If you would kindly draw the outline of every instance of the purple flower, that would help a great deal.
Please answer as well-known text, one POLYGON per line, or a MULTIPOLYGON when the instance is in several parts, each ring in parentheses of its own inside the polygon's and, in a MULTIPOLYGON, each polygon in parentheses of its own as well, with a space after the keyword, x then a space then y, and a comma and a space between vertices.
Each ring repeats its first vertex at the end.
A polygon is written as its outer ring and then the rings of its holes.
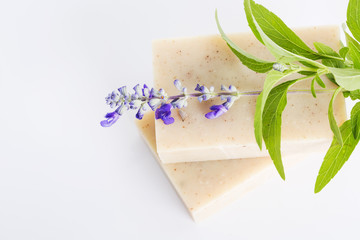
POLYGON ((136 118, 140 120, 142 119, 144 115, 148 108, 147 105, 146 106, 144 102, 140 107, 136 115, 136 118))
POLYGON ((205 117, 209 119, 213 119, 218 117, 225 113, 226 111, 227 113, 228 108, 223 105, 214 105, 210 107, 210 111, 211 109, 212 111, 206 114, 205 113, 205 117))
POLYGON ((201 93, 201 87, 198 83, 195 89, 195 91, 200 91, 201 93))
POLYGON ((143 96, 148 98, 149 96, 150 98, 150 90, 146 84, 144 84, 143 87, 142 92, 143 96))
POLYGON ((115 112, 107 113, 105 116, 106 120, 101 121, 100 123, 102 127, 109 127, 111 126, 119 119, 120 115, 117 111, 113 111, 115 112))
POLYGON ((180 81, 176 79, 175 81, 174 79, 174 85, 177 89, 181 91, 182 89, 182 85, 180 81))
POLYGON ((156 110, 155 115, 155 119, 159 119, 163 120, 164 124, 168 125, 173 123, 175 118, 171 117, 171 113, 172 105, 170 104, 163 104, 161 107, 156 110))

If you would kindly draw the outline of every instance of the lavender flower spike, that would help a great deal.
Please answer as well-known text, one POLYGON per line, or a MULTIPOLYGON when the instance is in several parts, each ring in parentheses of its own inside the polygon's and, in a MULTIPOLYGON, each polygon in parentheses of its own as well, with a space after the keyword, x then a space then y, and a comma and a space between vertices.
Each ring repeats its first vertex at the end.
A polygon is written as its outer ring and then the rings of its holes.
POLYGON ((115 112, 107 113, 105 116, 106 120, 101 121, 100 123, 102 127, 109 127, 111 126, 119 119, 120 115, 117 111, 113 111, 115 112))
POLYGON ((175 118, 171 117, 171 113, 172 105, 170 104, 163 104, 161 107, 156 110, 155 115, 155 119, 159 119, 163 120, 164 124, 168 125, 173 123, 175 118))
POLYGON ((224 106, 224 104, 220 105, 213 105, 210 107, 210 111, 211 109, 212 111, 206 114, 205 113, 205 117, 209 119, 213 119, 218 117, 222 115, 223 114, 228 111, 228 108, 224 106))

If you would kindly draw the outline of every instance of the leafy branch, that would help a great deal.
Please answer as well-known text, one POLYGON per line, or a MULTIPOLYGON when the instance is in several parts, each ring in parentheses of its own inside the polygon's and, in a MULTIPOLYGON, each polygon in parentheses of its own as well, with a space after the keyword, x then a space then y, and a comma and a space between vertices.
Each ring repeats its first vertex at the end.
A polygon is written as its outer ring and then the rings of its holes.
POLYGON ((215 16, 219 32, 231 50, 245 66, 254 71, 267 74, 262 91, 257 99, 254 122, 254 130, 256 141, 261 150, 263 139, 280 177, 285 178, 285 174, 281 157, 281 115, 286 106, 286 96, 289 88, 298 81, 305 79, 312 78, 310 90, 316 98, 315 83, 323 88, 327 88, 320 77, 324 75, 338 86, 333 95, 329 104, 328 115, 330 127, 334 134, 333 141, 325 157, 317 178, 315 186, 315 193, 321 191, 337 173, 350 156, 360 139, 360 102, 355 105, 351 113, 351 119, 343 123, 340 129, 336 122, 333 111, 333 103, 336 97, 340 92, 354 100, 360 99, 360 0, 350 0, 347 12, 347 23, 350 33, 345 30, 346 42, 347 46, 343 46, 338 52, 326 45, 318 42, 314 42, 315 51, 308 46, 277 16, 263 6, 251 0, 244 0, 244 5, 247 21, 254 35, 272 54, 277 61, 273 62, 260 59, 246 52, 236 45, 224 32, 219 22, 217 12, 215 16), (280 81, 295 73, 303 74, 303 78, 289 80, 277 85, 280 81), (277 63, 283 68, 276 69, 277 63))

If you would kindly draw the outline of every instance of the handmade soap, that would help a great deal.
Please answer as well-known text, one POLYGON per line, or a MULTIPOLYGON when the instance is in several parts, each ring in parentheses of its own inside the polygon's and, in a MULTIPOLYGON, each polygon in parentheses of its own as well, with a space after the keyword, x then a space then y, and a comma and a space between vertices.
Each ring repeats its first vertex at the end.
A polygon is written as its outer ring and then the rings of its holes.
MULTIPOLYGON (((183 120, 175 109, 172 114, 176 121, 170 125, 164 125, 161 120, 155 121, 157 152, 161 161, 165 163, 201 161, 228 159, 261 157, 269 155, 266 150, 260 151, 255 141, 253 124, 256 100, 257 96, 243 96, 234 104, 228 112, 216 119, 209 120, 204 117, 211 105, 223 103, 219 98, 200 103, 195 99, 189 100, 187 108, 182 109, 187 117, 183 120)), ((261 91, 266 75, 253 72, 243 65, 229 49, 219 35, 216 36, 198 37, 168 40, 158 40, 153 42, 153 53, 154 83, 156 88, 164 88, 169 95, 178 94, 177 90, 173 85, 174 79, 179 79, 189 92, 193 92, 197 83, 220 90, 220 85, 233 85, 241 91, 261 91)), ((300 151, 314 151, 318 144, 329 142, 333 135, 329 126, 327 114, 332 92, 318 94, 316 99, 309 93, 302 93, 288 94, 288 103, 282 118, 282 151, 283 155, 291 154, 300 151)), ((299 29, 295 32, 311 47, 314 41, 325 43, 335 49, 339 49, 339 28, 332 26, 324 26, 299 29)), ((272 56, 262 44, 258 42, 251 33, 228 35, 236 44, 246 51, 263 59, 273 60, 272 56)), ((339 93, 334 105, 336 119, 340 125, 346 118, 345 104, 343 96, 339 93)), ((291 89, 310 89, 310 79, 295 84, 291 89)), ((328 88, 337 88, 334 84, 325 78, 323 78, 328 88)))
MULTIPOLYGON (((154 124, 154 113, 147 113, 141 121, 136 121, 137 126, 149 147, 165 173, 195 221, 200 221, 212 215, 254 188, 273 176, 278 176, 270 158, 265 157, 261 158, 247 159, 240 159, 220 161, 183 162, 168 164, 163 164, 159 159, 156 149, 156 144, 154 124)), ((296 155, 292 157, 288 157, 284 159, 284 163, 287 168, 303 158, 303 156, 296 155)), ((327 146, 320 146, 318 151, 323 151, 327 146)))

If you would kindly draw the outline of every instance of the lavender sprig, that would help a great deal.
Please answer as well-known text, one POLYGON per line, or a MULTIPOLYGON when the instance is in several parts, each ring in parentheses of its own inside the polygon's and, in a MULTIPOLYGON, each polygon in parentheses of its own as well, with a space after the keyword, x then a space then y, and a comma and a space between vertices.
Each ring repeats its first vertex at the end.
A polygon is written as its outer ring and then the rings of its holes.
POLYGON ((116 110, 105 115, 106 120, 101 121, 101 126, 105 127, 109 127, 115 123, 124 112, 126 110, 138 110, 135 117, 140 120, 142 119, 146 111, 150 109, 155 112, 155 118, 160 119, 166 124, 171 124, 175 121, 171 116, 171 110, 185 108, 188 104, 187 99, 196 97, 201 102, 206 101, 212 98, 218 97, 226 101, 221 105, 214 105, 210 107, 211 112, 205 114, 205 118, 212 119, 217 118, 230 109, 233 104, 242 94, 234 86, 230 85, 228 88, 222 85, 221 88, 222 92, 215 92, 213 87, 208 88, 204 86, 197 85, 195 89, 196 92, 191 94, 187 93, 187 88, 182 86, 181 82, 175 79, 174 83, 175 87, 180 91, 180 95, 168 96, 163 88, 157 90, 154 88, 149 89, 144 83, 143 88, 138 84, 133 88, 134 92, 131 94, 127 91, 127 87, 124 86, 110 93, 105 99, 107 104, 112 108, 116 108, 116 110))
MULTIPOLYGON (((106 127, 112 126, 126 110, 137 110, 136 117, 137 119, 141 120, 146 112, 150 109, 155 112, 155 119, 161 119, 166 125, 174 123, 174 118, 170 116, 172 109, 181 109, 187 107, 189 98, 197 98, 199 102, 207 101, 217 97, 224 101, 221 105, 212 105, 210 108, 211 111, 205 114, 206 119, 214 119, 219 117, 228 111, 237 99, 238 100, 241 96, 250 96, 259 95, 262 91, 248 91, 240 92, 235 86, 231 85, 228 87, 221 85, 221 92, 215 92, 214 87, 208 87, 197 84, 194 93, 188 93, 186 87, 183 87, 179 80, 175 80, 174 83, 175 87, 179 90, 180 94, 171 96, 167 95, 164 89, 147 88, 149 87, 144 84, 142 88, 138 83, 133 89, 134 93, 130 94, 127 90, 128 87, 124 86, 110 93, 105 99, 107 104, 112 108, 116 108, 116 110, 105 115, 105 120, 101 121, 101 126, 106 127)), ((311 92, 308 90, 301 90, 289 90, 288 93, 303 92, 311 92)), ((282 71, 284 67, 277 65, 273 67, 275 70, 282 71)), ((316 90, 320 93, 326 91, 333 91, 334 89, 326 89, 322 90, 316 90)))

